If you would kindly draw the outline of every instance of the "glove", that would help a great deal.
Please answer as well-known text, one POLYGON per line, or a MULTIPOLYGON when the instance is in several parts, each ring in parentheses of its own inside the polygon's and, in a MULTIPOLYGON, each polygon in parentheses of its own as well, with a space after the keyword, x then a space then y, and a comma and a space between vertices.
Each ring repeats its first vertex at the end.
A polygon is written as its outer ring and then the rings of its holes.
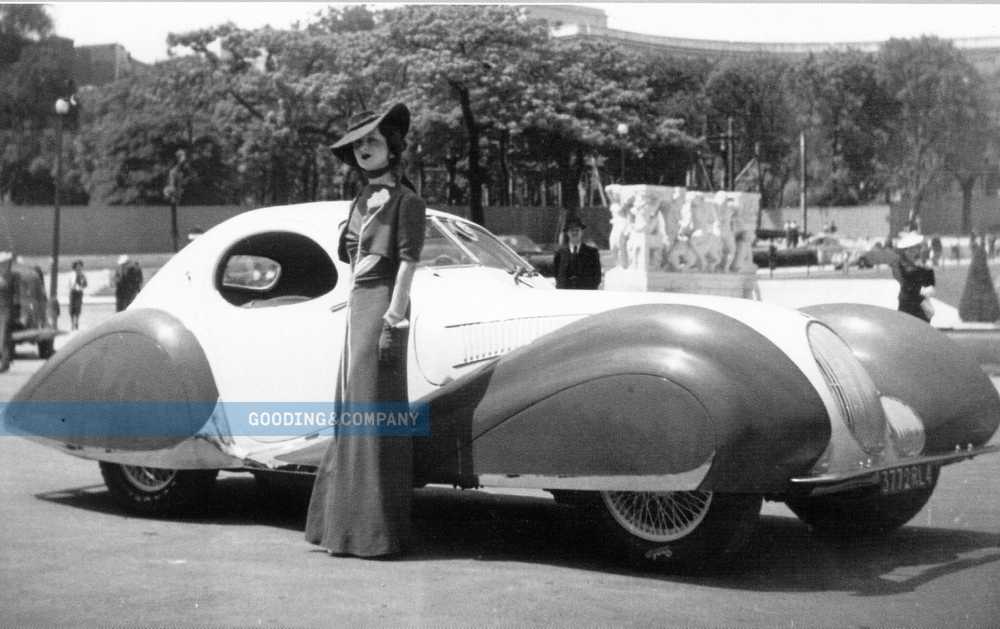
POLYGON ((405 359, 406 351, 407 329, 393 327, 388 322, 384 322, 381 334, 379 340, 379 363, 386 366, 394 366, 399 364, 405 359))

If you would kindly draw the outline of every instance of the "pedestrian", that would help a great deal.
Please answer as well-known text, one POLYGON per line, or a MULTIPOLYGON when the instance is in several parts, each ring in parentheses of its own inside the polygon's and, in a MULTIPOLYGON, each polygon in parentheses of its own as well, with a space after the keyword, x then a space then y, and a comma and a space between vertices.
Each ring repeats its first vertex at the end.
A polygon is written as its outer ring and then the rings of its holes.
POLYGON ((931 239, 930 244, 932 265, 937 266, 942 263, 943 253, 943 244, 939 235, 935 234, 931 239))
POLYGON ((578 217, 571 217, 564 227, 564 233, 567 237, 567 242, 556 251, 553 261, 554 274, 556 281, 556 289, 574 289, 595 290, 600 286, 603 276, 599 251, 594 247, 582 242, 583 231, 586 227, 578 217))
MULTIPOLYGON (((420 259, 424 237, 426 207, 403 174, 402 156, 410 123, 410 112, 404 104, 396 104, 383 113, 365 112, 351 117, 347 134, 331 147, 336 157, 362 174, 368 183, 354 201, 339 243, 339 257, 352 265, 353 279, 348 302, 348 325, 335 395, 336 403, 408 402, 406 365, 411 282, 420 259)), ((412 436, 347 436, 336 433, 327 447, 314 484, 305 530, 305 540, 326 548, 329 553, 373 557, 394 555, 407 550, 410 526, 413 462, 412 436)))
POLYGON ((13 255, 9 252, 0 252, 0 373, 8 371, 13 357, 14 347, 12 336, 13 331, 15 298, 17 293, 17 280, 12 271, 13 255))
POLYGON ((82 309, 84 289, 87 288, 87 279, 83 272, 84 262, 78 259, 73 262, 72 267, 74 274, 70 281, 70 289, 69 293, 70 301, 69 311, 71 319, 71 330, 75 331, 79 329, 79 321, 82 309))
POLYGON ((901 284, 898 296, 898 310, 912 315, 930 323, 934 311, 929 299, 934 294, 935 276, 933 269, 920 265, 919 257, 924 238, 920 233, 908 232, 901 236, 896 246, 899 255, 892 267, 893 277, 901 284))
POLYGON ((121 312, 129 306, 141 290, 143 283, 143 274, 139 263, 131 260, 128 255, 121 255, 118 260, 118 266, 113 281, 115 286, 116 306, 116 312, 121 312))
POLYGON ((790 223, 788 240, 790 248, 796 248, 798 245, 800 237, 800 232, 796 222, 793 221, 790 223))
POLYGON ((190 175, 190 171, 185 149, 178 149, 175 154, 176 162, 169 172, 167 184, 164 188, 163 193, 170 206, 171 212, 171 232, 174 251, 179 251, 179 241, 177 209, 181 202, 184 192, 185 185, 190 175))

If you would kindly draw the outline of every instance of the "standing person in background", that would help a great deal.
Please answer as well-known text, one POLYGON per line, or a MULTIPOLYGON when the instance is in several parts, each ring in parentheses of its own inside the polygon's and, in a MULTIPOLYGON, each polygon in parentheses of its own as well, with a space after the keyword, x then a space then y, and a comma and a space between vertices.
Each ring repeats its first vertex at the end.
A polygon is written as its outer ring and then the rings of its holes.
POLYGON ((15 298, 17 290, 16 278, 12 272, 13 257, 10 252, 0 252, 0 373, 5 372, 9 369, 14 350, 12 338, 13 326, 13 313, 15 298))
POLYGON ((82 310, 83 296, 84 290, 87 286, 87 279, 83 272, 84 262, 79 259, 73 262, 72 267, 74 274, 70 281, 69 293, 70 301, 69 309, 71 320, 71 330, 75 331, 79 329, 79 321, 82 310))
POLYGON ((927 322, 933 317, 933 308, 928 299, 934 294, 935 276, 933 269, 922 266, 919 262, 920 253, 924 242, 923 236, 915 232, 908 232, 900 238, 896 246, 899 256, 892 266, 893 277, 901 284, 898 296, 898 310, 910 314, 927 322))
POLYGON ((553 265, 557 289, 575 289, 596 290, 600 285, 603 278, 599 251, 595 248, 582 242, 582 237, 585 226, 579 218, 571 217, 566 223, 564 229, 568 242, 555 253, 553 265))
POLYGON ((171 208, 171 223, 173 247, 175 252, 179 251, 180 246, 178 229, 177 208, 181 201, 189 169, 186 153, 183 149, 178 149, 175 154, 176 162, 168 174, 168 181, 163 191, 164 196, 171 208))
POLYGON ((143 276, 141 268, 138 263, 130 260, 129 256, 123 254, 118 260, 118 266, 114 278, 116 301, 116 311, 121 312, 129 306, 141 289, 143 284, 143 276))
MULTIPOLYGON (((331 147, 335 157, 361 172, 368 183, 353 203, 338 249, 341 260, 351 263, 353 279, 348 302, 347 331, 335 395, 337 403, 396 403, 408 401, 407 358, 411 283, 421 255, 424 239, 426 207, 404 176, 402 158, 411 117, 407 106, 398 103, 384 113, 364 112, 351 118, 347 134, 331 147)), ((393 555, 406 550, 410 529, 413 471, 412 436, 354 436, 337 433, 327 447, 317 474, 310 503, 305 532, 306 541, 326 548, 329 553, 373 557, 393 555)))

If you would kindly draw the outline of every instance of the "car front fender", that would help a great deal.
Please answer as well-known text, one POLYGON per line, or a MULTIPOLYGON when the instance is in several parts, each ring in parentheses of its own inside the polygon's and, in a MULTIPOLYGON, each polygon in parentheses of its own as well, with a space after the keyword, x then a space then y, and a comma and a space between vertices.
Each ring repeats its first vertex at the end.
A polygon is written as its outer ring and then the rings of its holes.
POLYGON ((918 318, 885 308, 858 304, 823 304, 800 309, 831 327, 846 343, 863 365, 881 394, 904 401, 923 422, 926 439, 923 454, 932 455, 948 453, 958 448, 978 447, 988 442, 1000 424, 1000 397, 974 355, 944 334, 918 318))
POLYGON ((430 394, 431 440, 417 440, 417 460, 431 478, 449 472, 465 477, 512 477, 511 484, 597 489, 622 489, 622 479, 675 477, 703 467, 706 471, 695 485, 701 489, 756 492, 776 491, 785 487, 789 477, 806 472, 821 455, 831 435, 825 405, 809 380, 788 356, 756 330, 719 312, 691 305, 651 304, 610 310, 567 325, 430 394), (587 478, 588 487, 566 480, 587 478))

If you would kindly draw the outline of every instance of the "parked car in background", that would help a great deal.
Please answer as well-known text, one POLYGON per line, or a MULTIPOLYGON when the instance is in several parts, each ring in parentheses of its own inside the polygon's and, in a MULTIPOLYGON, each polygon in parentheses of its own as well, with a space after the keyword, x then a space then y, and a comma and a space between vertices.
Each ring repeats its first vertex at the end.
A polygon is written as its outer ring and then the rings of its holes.
POLYGON ((882 265, 890 265, 894 263, 899 256, 894 249, 882 246, 879 242, 871 248, 857 257, 857 266, 862 269, 868 269, 882 265))
MULTIPOLYGON (((888 309, 858 304, 827 304, 795 310, 752 300, 674 293, 555 290, 485 228, 453 215, 427 210, 424 251, 413 282, 407 369, 410 399, 429 408, 429 433, 413 440, 414 485, 540 489, 592 516, 580 520, 602 531, 602 542, 641 567, 694 568, 725 560, 749 539, 764 500, 781 501, 816 530, 841 535, 882 534, 905 524, 927 504, 943 467, 1000 449, 991 439, 1000 424, 1000 396, 976 360, 949 337, 914 317, 888 309)), ((349 202, 323 202, 250 211, 228 220, 184 247, 154 276, 129 308, 76 335, 19 390, 3 411, 3 430, 98 463, 114 500, 144 516, 181 512, 207 500, 218 470, 241 471, 266 479, 309 477, 319 466, 332 432, 287 410, 287 404, 329 403, 343 348, 352 271, 337 256, 338 235, 348 216, 349 202), (273 433, 250 429, 259 410, 285 421, 273 433)))
POLYGON ((48 305, 43 274, 39 267, 15 262, 11 269, 17 284, 14 311, 14 322, 12 338, 15 346, 20 343, 32 343, 36 345, 39 357, 47 360, 54 352, 54 339, 58 332, 49 317, 48 305))
POLYGON ((555 252, 559 246, 555 244, 540 246, 525 234, 509 235, 498 235, 499 239, 510 247, 520 256, 526 260, 544 277, 552 277, 554 273, 553 261, 555 252))
POLYGON ((845 255, 849 255, 852 251, 851 247, 847 246, 839 237, 826 234, 822 234, 817 236, 810 238, 805 242, 805 247, 816 251, 818 264, 822 266, 829 265, 839 266, 843 262, 845 255))

